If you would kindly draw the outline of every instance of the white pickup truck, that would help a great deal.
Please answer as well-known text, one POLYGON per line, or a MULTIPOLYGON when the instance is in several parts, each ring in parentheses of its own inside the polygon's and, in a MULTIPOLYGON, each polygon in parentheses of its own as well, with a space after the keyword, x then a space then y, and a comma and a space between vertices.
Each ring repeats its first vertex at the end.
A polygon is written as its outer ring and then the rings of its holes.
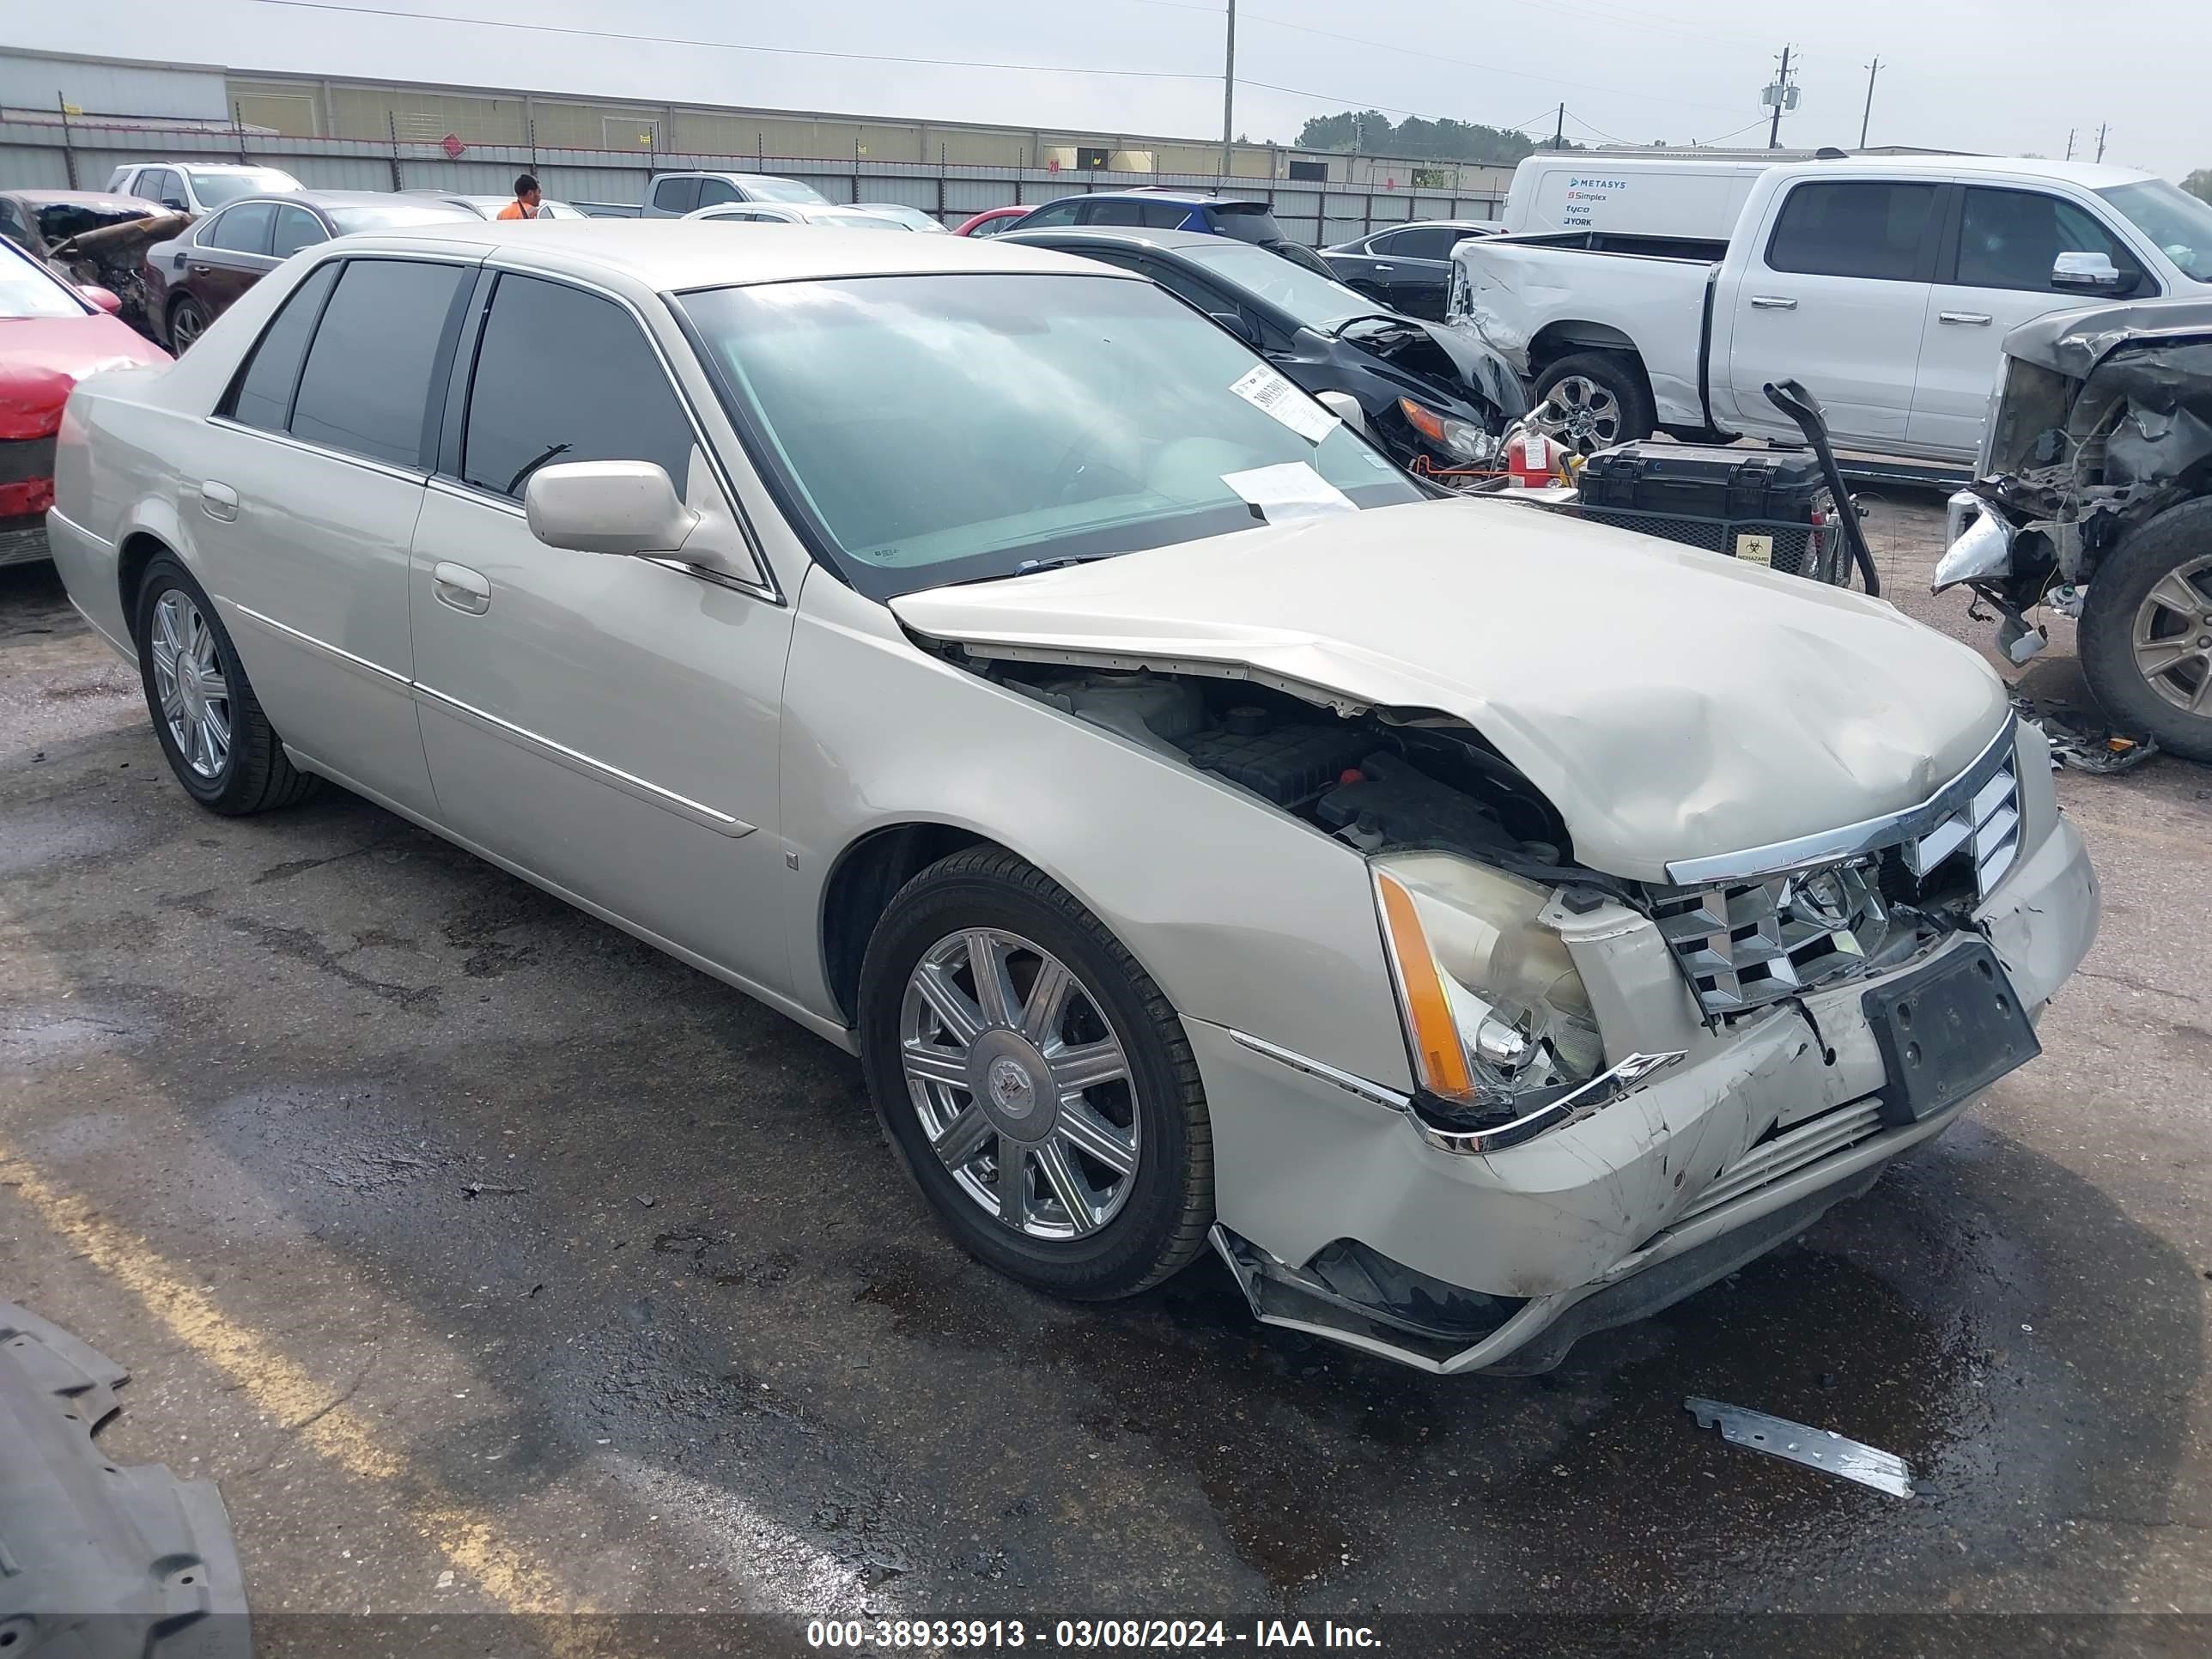
POLYGON ((2150 173, 2111 166, 1969 156, 1844 157, 1773 167, 1756 179, 1726 241, 1595 230, 1487 238, 1456 248, 1450 311, 1568 413, 1572 442, 1584 452, 1652 434, 1746 435, 1796 441, 1798 429, 1763 397, 1765 384, 1796 378, 1819 398, 1838 447, 1963 464, 1975 457, 2007 331, 2045 313, 2118 296, 2212 295, 2212 207, 2150 173))

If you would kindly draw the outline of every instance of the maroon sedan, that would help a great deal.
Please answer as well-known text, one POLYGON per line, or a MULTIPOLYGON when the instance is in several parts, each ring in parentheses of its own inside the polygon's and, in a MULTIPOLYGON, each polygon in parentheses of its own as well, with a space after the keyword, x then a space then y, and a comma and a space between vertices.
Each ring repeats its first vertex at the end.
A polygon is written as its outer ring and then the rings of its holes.
POLYGON ((104 289, 76 289, 10 241, 0 239, 0 566, 47 557, 45 514, 52 503, 56 441, 67 398, 76 381, 101 368, 169 362, 168 355, 110 313, 118 302, 104 289))
POLYGON ((150 248, 145 259, 149 318, 172 350, 181 353, 240 295, 291 254, 337 235, 481 216, 465 206, 430 197, 369 191, 326 191, 243 198, 198 222, 183 235, 150 248))

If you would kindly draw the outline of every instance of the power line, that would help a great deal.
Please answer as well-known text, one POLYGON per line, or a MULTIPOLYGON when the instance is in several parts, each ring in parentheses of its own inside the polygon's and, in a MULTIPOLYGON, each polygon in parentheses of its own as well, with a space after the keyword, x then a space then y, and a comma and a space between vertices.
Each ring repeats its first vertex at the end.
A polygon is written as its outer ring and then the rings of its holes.
POLYGON ((1623 140, 1595 126, 1570 108, 1565 111, 1565 116, 1591 132, 1612 143, 1630 147, 1633 147, 1631 141, 1623 140))
POLYGON ((1210 73, 1095 68, 766 46, 696 38, 650 35, 557 25, 470 18, 357 4, 337 3, 336 0, 250 0, 266 6, 384 18, 443 22, 458 26, 635 43, 659 44, 760 54, 878 63, 1127 78, 1213 82, 1219 78, 1210 73))

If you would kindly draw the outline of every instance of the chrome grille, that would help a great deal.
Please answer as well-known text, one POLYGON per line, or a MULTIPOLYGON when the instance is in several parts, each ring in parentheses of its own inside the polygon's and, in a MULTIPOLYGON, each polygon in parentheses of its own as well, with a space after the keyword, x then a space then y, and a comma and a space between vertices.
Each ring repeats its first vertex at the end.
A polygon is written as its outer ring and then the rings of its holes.
MULTIPOLYGON (((2016 750, 2009 730, 1974 764, 1923 805, 1889 820, 1844 832, 1856 844, 1855 855, 1783 870, 1756 870, 1760 854, 1741 855, 1757 872, 1695 884, 1650 888, 1651 914, 1709 1018, 1753 1009, 1856 971, 1885 940, 1891 920, 1881 887, 1882 864, 1893 858, 1905 887, 1890 891, 1925 908, 1966 909, 1991 892, 2019 854, 2021 828, 2016 750)), ((1708 865, 1738 863, 1726 859, 1698 861, 1708 865)))
POLYGON ((1887 934, 1888 914, 1878 890, 1876 863, 1868 860, 1753 881, 1661 892, 1654 896, 1653 917, 1708 1015, 1734 1013, 1774 1001, 1859 967, 1887 934))

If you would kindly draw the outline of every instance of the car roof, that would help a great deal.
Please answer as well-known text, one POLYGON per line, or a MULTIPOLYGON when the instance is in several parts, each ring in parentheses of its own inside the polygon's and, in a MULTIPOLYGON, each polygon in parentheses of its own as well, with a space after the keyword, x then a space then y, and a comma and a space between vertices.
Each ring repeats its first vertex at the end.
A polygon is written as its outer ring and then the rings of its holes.
POLYGON ((28 204, 67 204, 100 208, 144 208, 156 213, 166 211, 160 204, 146 198, 124 193, 41 188, 33 186, 0 190, 0 194, 28 204))
POLYGON ((1055 199, 1129 199, 1163 201, 1189 205, 1251 207, 1271 210, 1271 203, 1261 197, 1227 195, 1200 189, 1168 186, 1134 186, 1123 189, 1078 193, 1055 199))
POLYGON ((1042 248, 999 246, 1003 240, 884 234, 879 232, 792 225, 761 225, 742 236, 707 231, 686 219, 498 221, 463 220, 362 234, 340 239, 332 247, 416 251, 452 243, 495 256, 501 264, 580 276, 619 275, 658 291, 879 275, 994 273, 1099 276, 1103 268, 1042 248))
POLYGON ((696 177, 736 180, 761 180, 782 183, 803 182, 783 175, 720 169, 681 169, 659 172, 653 175, 653 179, 696 177))
POLYGON ((1225 246, 1255 246, 1259 245, 1206 233, 1121 226, 1073 226, 1066 227, 1044 227, 1031 230, 1015 229, 992 240, 1000 245, 1036 245, 1047 240, 1159 249, 1173 252, 1189 250, 1217 251, 1225 246))
POLYGON ((1859 155, 1789 163, 1799 173, 1812 174, 1824 169, 1857 174, 1870 171, 1884 174, 1928 174, 1942 177, 1978 175, 2061 181, 2091 190, 2147 180, 2158 176, 2140 169, 2111 163, 2056 161, 2042 158, 1960 155, 1859 155))

